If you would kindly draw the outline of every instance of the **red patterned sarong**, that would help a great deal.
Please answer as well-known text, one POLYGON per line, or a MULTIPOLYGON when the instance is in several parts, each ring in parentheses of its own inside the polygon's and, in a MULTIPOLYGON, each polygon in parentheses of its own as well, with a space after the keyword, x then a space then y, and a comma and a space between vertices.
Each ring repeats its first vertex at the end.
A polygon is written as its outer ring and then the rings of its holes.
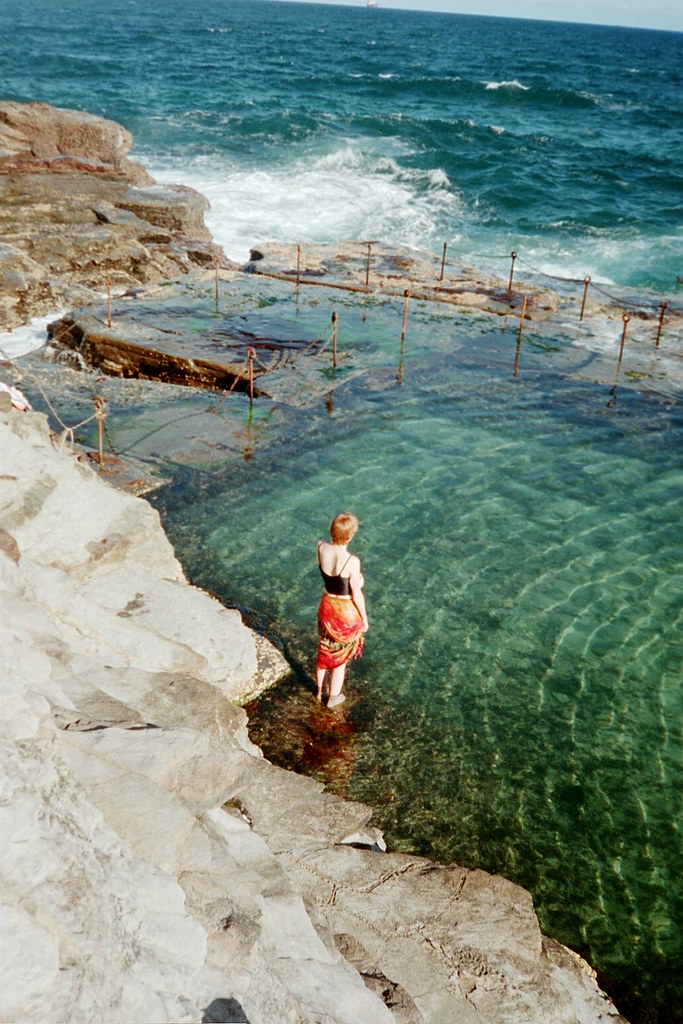
POLYGON ((318 626, 319 640, 317 660, 317 669, 333 669, 361 656, 363 649, 363 620, 354 602, 347 597, 340 597, 323 592, 318 612, 318 626))

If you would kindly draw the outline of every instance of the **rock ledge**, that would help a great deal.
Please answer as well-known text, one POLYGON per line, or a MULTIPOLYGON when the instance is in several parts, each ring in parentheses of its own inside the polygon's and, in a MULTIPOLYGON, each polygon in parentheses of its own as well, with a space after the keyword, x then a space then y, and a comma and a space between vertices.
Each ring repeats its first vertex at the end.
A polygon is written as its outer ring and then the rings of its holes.
POLYGON ((58 109, 43 103, 0 102, 0 330, 6 331, 60 308, 100 303, 107 284, 118 293, 203 271, 217 258, 225 266, 231 265, 213 242, 204 221, 207 199, 187 186, 158 186, 142 166, 127 159, 133 138, 121 125, 78 111, 58 109))

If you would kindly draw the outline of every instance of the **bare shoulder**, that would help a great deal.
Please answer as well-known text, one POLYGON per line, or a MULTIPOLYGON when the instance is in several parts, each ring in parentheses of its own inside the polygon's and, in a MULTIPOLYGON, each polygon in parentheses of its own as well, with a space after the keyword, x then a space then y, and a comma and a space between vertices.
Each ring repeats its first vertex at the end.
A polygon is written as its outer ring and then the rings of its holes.
POLYGON ((348 566, 349 568, 349 575, 352 577, 357 575, 361 573, 361 565, 359 557, 355 555, 352 555, 349 560, 348 566))

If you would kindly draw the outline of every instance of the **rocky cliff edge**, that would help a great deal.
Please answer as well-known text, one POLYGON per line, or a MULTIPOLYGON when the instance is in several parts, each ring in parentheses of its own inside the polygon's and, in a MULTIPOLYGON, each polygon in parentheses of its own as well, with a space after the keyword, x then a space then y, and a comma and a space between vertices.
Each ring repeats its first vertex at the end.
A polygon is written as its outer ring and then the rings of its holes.
POLYGON ((204 270, 216 260, 229 267, 220 247, 214 244, 204 221, 208 201, 195 190, 182 185, 158 186, 144 168, 127 158, 133 140, 129 132, 119 124, 83 112, 53 107, 45 103, 0 102, 0 331, 9 330, 61 308, 73 308, 100 301, 107 286, 115 295, 204 270))

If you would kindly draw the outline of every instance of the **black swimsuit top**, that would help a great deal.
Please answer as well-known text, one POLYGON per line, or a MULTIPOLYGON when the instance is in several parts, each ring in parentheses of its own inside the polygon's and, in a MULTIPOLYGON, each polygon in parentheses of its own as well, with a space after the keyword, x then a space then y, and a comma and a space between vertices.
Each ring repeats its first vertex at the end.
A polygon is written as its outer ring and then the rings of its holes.
POLYGON ((353 556, 350 556, 341 568, 340 573, 333 575, 329 575, 324 571, 320 562, 320 552, 318 549, 318 555, 319 567, 326 591, 333 596, 350 596, 350 578, 341 576, 341 573, 353 556))

